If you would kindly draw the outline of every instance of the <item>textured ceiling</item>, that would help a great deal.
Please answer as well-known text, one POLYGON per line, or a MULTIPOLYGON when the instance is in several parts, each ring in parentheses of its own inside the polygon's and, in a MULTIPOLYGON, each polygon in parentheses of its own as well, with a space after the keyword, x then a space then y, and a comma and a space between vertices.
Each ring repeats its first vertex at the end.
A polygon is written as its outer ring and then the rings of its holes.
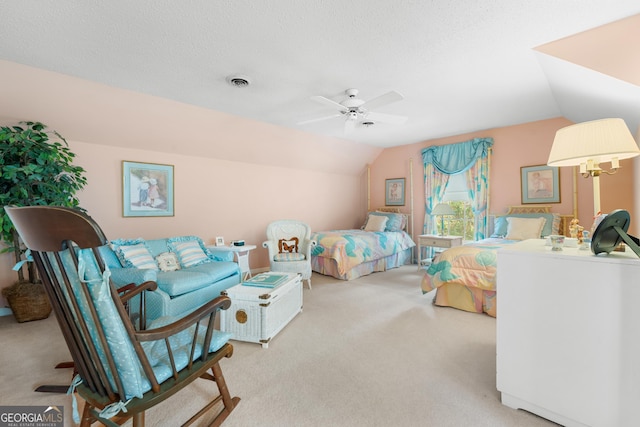
MULTIPOLYGON (((167 0, 112 1, 23 0, 0 3, 0 58, 136 92, 157 96, 302 131, 384 147, 418 142, 439 137, 563 116, 575 121, 610 115, 596 94, 593 110, 584 105, 584 98, 593 98, 593 76, 586 77, 582 86, 579 79, 592 64, 574 65, 568 72, 564 54, 546 50, 554 41, 640 13, 638 0, 486 0, 350 0, 192 0, 186 3, 167 0), (302 125, 298 122, 334 114, 333 108, 310 100, 316 94, 341 102, 346 88, 358 88, 364 101, 395 89, 406 98, 373 111, 409 117, 405 125, 377 123, 370 127, 359 126, 345 135, 342 117, 302 125), (230 87, 224 78, 237 72, 250 77, 252 85, 244 88, 230 87), (571 91, 561 89, 568 80, 571 91), (549 45, 537 52, 535 47, 549 45)), ((627 54, 606 58, 608 68, 615 68, 617 59, 637 67, 638 50, 634 46, 627 54)), ((581 57, 609 51, 606 44, 593 51, 570 48, 572 63, 580 63, 581 57)), ((637 89, 637 83, 616 77, 615 90, 637 89)), ((638 110, 629 109, 618 114, 637 125, 638 110)), ((610 69, 594 67, 597 73, 608 73, 610 69)), ((611 44, 628 33, 614 35, 611 44)), ((606 97, 615 89, 608 87, 606 97)))

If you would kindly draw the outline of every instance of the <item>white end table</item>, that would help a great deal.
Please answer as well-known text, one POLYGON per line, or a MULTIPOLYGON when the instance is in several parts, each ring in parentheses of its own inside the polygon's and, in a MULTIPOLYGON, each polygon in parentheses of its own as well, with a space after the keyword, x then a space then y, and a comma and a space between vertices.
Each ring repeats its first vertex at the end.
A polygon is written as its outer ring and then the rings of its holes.
POLYGON ((231 252, 235 253, 236 262, 238 263, 241 273, 241 279, 244 280, 251 277, 251 272, 249 262, 249 251, 256 249, 256 245, 246 245, 246 244, 242 246, 236 246, 232 245, 226 246, 216 246, 212 245, 207 247, 210 251, 215 252, 231 252))

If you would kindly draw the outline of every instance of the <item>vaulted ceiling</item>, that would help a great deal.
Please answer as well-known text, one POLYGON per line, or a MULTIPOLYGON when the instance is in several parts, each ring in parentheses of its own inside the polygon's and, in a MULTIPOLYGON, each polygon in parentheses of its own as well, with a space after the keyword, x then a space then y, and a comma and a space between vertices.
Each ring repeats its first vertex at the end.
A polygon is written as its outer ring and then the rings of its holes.
MULTIPOLYGON (((636 0, 544 0, 530 1, 496 0, 423 1, 415 0, 196 0, 181 2, 166 0, 111 1, 23 0, 0 3, 0 59, 122 89, 189 104, 304 132, 384 147, 418 142, 440 137, 562 116, 576 122, 612 116, 624 118, 634 134, 640 123, 640 52, 635 45, 640 38, 640 3, 636 0), (384 123, 386 116, 358 117, 353 128, 345 131, 345 118, 331 102, 318 103, 310 98, 317 95, 342 103, 347 88, 359 89, 357 97, 365 101, 395 90, 405 99, 370 109, 374 112, 407 117, 406 124, 384 123), (228 75, 245 75, 251 85, 236 88, 227 82, 228 75), (332 115, 337 116, 325 120, 304 122, 332 115), (373 121, 373 126, 361 126, 362 121, 373 121)), ((1 94, 12 82, 0 83, 0 116, 11 116, 11 100, 1 94)), ((90 128, 75 136, 91 141, 90 128)))

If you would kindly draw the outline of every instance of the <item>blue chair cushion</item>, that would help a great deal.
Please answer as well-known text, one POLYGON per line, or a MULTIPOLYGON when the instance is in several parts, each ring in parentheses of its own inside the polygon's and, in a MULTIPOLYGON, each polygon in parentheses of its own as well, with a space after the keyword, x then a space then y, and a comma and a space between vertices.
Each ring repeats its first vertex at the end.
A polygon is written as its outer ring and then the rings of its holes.
POLYGON ((77 271, 69 253, 63 259, 63 263, 72 283, 75 298, 78 303, 82 315, 88 327, 90 338, 98 349, 99 358, 106 372, 111 385, 115 388, 114 376, 106 360, 106 350, 102 346, 98 338, 95 324, 91 320, 88 304, 81 290, 80 280, 85 281, 98 315, 98 320, 105 332, 109 352, 113 355, 117 372, 122 381, 125 392, 125 400, 134 397, 140 397, 151 388, 150 383, 143 373, 140 363, 110 294, 108 269, 102 275, 91 250, 78 250, 79 267, 77 271))
MULTIPOLYGON (((145 342, 141 344, 156 376, 159 383, 163 382, 172 376, 171 364, 165 343, 162 339, 157 341, 145 342)), ((169 338, 169 340, 177 370, 180 370, 187 366, 195 329, 195 325, 169 338)), ((219 350, 231 337, 232 333, 214 330, 209 348, 209 352, 214 352, 219 350)), ((149 329, 153 329, 165 326, 180 319, 172 316, 165 316, 155 320, 150 324, 149 329)), ((206 332, 206 328, 199 328, 196 340, 198 345, 194 353, 193 360, 199 357, 202 353, 202 348, 206 332)))

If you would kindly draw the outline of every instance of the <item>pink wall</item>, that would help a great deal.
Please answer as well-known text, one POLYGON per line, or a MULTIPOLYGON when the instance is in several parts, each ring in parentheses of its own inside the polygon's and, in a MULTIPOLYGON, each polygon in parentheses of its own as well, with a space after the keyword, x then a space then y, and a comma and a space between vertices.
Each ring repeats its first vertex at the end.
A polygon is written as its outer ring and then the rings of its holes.
MULTIPOLYGON (((241 239, 259 246, 250 256, 253 269, 268 267, 265 249, 260 246, 265 236, 265 227, 270 220, 289 218, 307 221, 313 230, 356 227, 362 223, 366 209, 366 166, 382 152, 382 148, 280 127, 174 101, 116 88, 64 75, 0 60, 0 87, 6 102, 0 103, 0 124, 10 125, 22 120, 38 120, 64 135, 77 156, 75 162, 87 170, 88 185, 80 196, 81 205, 97 220, 109 238, 132 237, 156 238, 184 234, 200 235, 207 243, 212 243, 216 236, 223 236, 226 241, 241 239), (175 165, 175 216, 158 218, 122 218, 122 165, 123 160, 175 165)), ((0 288, 10 286, 18 277, 11 269, 15 261, 8 253, 0 256, 0 288)), ((5 303, 0 297, 0 309, 5 303)))
MULTIPOLYGON (((491 161, 490 213, 495 214, 504 213, 509 205, 521 205, 521 196, 520 167, 546 164, 556 131, 573 123, 563 118, 556 118, 546 120, 437 139, 414 144, 386 149, 371 166, 371 207, 384 206, 384 189, 385 179, 407 177, 406 204, 402 211, 410 212, 410 163, 413 162, 413 175, 414 225, 415 235, 421 234, 424 215, 424 181, 421 150, 431 145, 442 145, 466 141, 478 137, 490 137, 494 139, 493 153, 491 161)), ((633 173, 632 161, 622 162, 623 167, 619 175, 601 177, 602 205, 603 213, 618 208, 633 209, 632 180, 629 174, 633 173)), ((576 183, 578 219, 583 226, 590 227, 592 223, 593 198, 592 187, 592 180, 578 177, 576 183)), ((564 214, 573 214, 573 172, 575 168, 565 167, 560 169, 561 203, 552 205, 552 211, 564 214)))
MULTIPOLYGON (((251 268, 256 269, 268 266, 266 251, 260 246, 267 223, 274 219, 293 218, 307 221, 313 230, 360 227, 367 207, 367 169, 349 174, 245 163, 194 156, 69 141, 72 150, 77 154, 76 162, 87 170, 88 186, 80 195, 81 204, 99 223, 109 238, 154 238, 188 234, 198 235, 208 243, 213 243, 216 236, 223 236, 226 241, 241 239, 259 246, 251 255, 251 268), (175 217, 149 218, 123 218, 122 213, 122 160, 150 162, 175 165, 175 217)), ((384 181, 389 178, 407 178, 406 204, 402 210, 410 213, 411 201, 410 169, 413 170, 414 235, 421 234, 424 211, 424 185, 420 150, 431 145, 440 145, 464 141, 477 137, 494 137, 494 148, 491 167, 491 191, 490 212, 503 213, 507 206, 520 204, 520 166, 545 164, 556 130, 572 123, 560 118, 548 120, 448 137, 416 144, 385 149, 370 167, 371 208, 384 206, 384 181)), ((621 170, 618 174, 601 178, 603 211, 621 208, 633 211, 633 161, 623 161, 621 170)), ((592 196, 591 180, 579 177, 577 181, 578 209, 581 224, 591 224, 592 196)), ((554 206, 554 211, 569 214, 573 211, 573 189, 572 168, 561 168, 561 203, 554 206)), ((8 286, 16 279, 11 255, 0 255, 0 287, 8 286)))
MULTIPOLYGON (((266 225, 274 219, 298 219, 309 223, 313 230, 359 227, 363 221, 366 204, 363 170, 351 175, 244 163, 193 156, 154 152, 69 141, 71 149, 77 154, 75 163, 84 167, 87 172, 88 185, 79 196, 81 204, 103 229, 108 239, 144 237, 148 239, 181 235, 199 235, 206 243, 213 244, 216 236, 223 236, 226 242, 239 239, 259 246, 250 255, 251 268, 255 269, 269 266, 266 251, 261 245, 265 238, 266 225), (175 195, 175 217, 123 218, 122 213, 122 160, 174 165, 175 195)), ((9 286, 18 276, 11 269, 14 258, 5 254, 0 256, 0 287, 9 286)))

